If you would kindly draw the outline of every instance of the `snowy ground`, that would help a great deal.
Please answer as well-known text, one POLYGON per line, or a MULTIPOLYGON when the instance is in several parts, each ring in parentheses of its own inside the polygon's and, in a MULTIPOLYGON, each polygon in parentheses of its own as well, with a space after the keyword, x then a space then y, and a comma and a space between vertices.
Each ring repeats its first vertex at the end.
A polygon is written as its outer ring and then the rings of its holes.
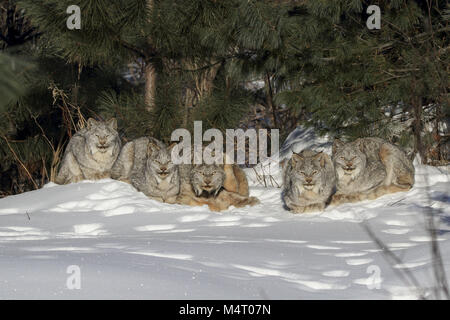
POLYGON ((440 210, 439 238, 446 268, 450 275, 450 183, 448 173, 443 169, 419 167, 417 171, 417 184, 410 192, 386 196, 374 201, 329 208, 320 214, 293 215, 283 210, 279 189, 252 186, 251 195, 261 198, 261 204, 251 208, 233 209, 220 213, 212 213, 205 207, 191 207, 163 204, 150 200, 127 184, 111 180, 106 180, 61 186, 50 184, 43 189, 0 199, 0 299, 23 298, 94 298, 239 299, 243 298, 254 299, 373 299, 414 298, 414 292, 403 284, 360 224, 364 219, 374 231, 394 252, 402 257, 405 265, 394 266, 399 269, 409 267, 425 287, 433 284, 430 260, 430 243, 425 229, 423 207, 428 205, 428 194, 434 209, 440 210), (70 265, 79 266, 81 274, 81 290, 69 290, 66 285, 69 275, 67 271, 70 265), (428 172, 430 192, 426 190, 425 172, 428 172))
POLYGON ((207 207, 192 207, 164 204, 149 199, 129 185, 114 180, 90 181, 63 186, 51 184, 40 190, 0 199, 0 299, 30 298, 69 299, 86 298, 191 299, 371 299, 416 298, 416 292, 402 282, 396 272, 409 268, 425 288, 434 285, 430 255, 430 240, 425 228, 425 208, 431 204, 437 217, 440 244, 446 269, 450 276, 450 167, 442 168, 416 166, 416 185, 410 192, 385 196, 377 200, 331 207, 319 214, 293 215, 283 209, 279 188, 262 187, 281 184, 281 169, 278 162, 307 147, 330 153, 331 145, 327 137, 317 137, 313 130, 299 127, 290 134, 278 154, 256 168, 245 170, 251 185, 251 194, 261 199, 261 204, 251 208, 231 209, 221 213, 210 212, 207 207), (403 264, 391 266, 360 223, 365 222, 402 260, 403 264), (70 290, 76 282, 79 270, 81 289, 70 290))

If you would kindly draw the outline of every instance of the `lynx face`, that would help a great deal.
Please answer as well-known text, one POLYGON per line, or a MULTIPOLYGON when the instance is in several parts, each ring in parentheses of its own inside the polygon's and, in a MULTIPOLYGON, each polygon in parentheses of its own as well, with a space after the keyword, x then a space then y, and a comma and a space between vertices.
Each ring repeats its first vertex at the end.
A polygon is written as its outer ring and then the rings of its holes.
POLYGON ((312 191, 318 193, 323 180, 322 177, 323 168, 321 165, 321 153, 310 153, 305 151, 299 154, 293 154, 291 162, 292 167, 291 172, 291 179, 294 185, 301 191, 312 191))
POLYGON ((119 140, 119 136, 117 130, 117 122, 114 118, 108 121, 109 122, 97 121, 91 118, 88 120, 86 136, 87 145, 92 155, 98 152, 103 154, 108 152, 108 151, 112 154, 114 148, 118 146, 119 140))
POLYGON ((335 146, 333 152, 333 156, 335 164, 337 175, 340 178, 344 177, 349 178, 352 180, 356 179, 362 172, 365 167, 366 167, 367 159, 366 155, 361 150, 360 146, 354 143, 349 143, 335 142, 335 146))
POLYGON ((176 170, 176 166, 172 163, 171 158, 171 151, 174 145, 167 147, 163 145, 153 144, 155 143, 149 143, 148 150, 148 155, 146 164, 148 171, 153 173, 159 180, 163 180, 170 176, 176 170))
POLYGON ((207 196, 212 195, 217 196, 223 185, 225 178, 225 173, 223 167, 219 165, 213 164, 209 165, 205 164, 198 165, 194 165, 191 172, 190 178, 192 186, 196 195, 197 196, 201 196, 205 192, 207 196))

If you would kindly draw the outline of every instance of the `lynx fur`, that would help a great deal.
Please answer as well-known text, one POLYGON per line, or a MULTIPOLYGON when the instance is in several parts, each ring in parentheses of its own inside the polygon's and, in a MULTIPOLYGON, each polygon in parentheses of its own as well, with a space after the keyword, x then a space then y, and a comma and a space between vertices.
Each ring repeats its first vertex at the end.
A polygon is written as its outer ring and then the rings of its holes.
POLYGON ((379 138, 360 138, 353 142, 344 143, 336 139, 333 146, 333 159, 337 182, 337 191, 332 200, 333 205, 345 202, 354 202, 369 199, 375 199, 385 194, 409 190, 414 185, 414 176, 415 170, 413 165, 404 152, 394 145, 379 138))
POLYGON ((328 155, 322 152, 316 152, 309 150, 304 150, 300 153, 294 153, 285 167, 283 174, 283 199, 286 207, 294 213, 303 213, 317 211, 321 211, 326 207, 335 188, 335 177, 333 164, 328 155))
POLYGON ((206 165, 208 164, 202 164, 198 165, 180 165, 181 185, 181 189, 180 194, 177 199, 177 203, 195 206, 207 205, 213 211, 220 211, 228 209, 231 206, 242 207, 259 203, 258 199, 254 197, 249 197, 248 184, 245 174, 238 166, 229 164, 222 165, 216 164, 206 165))
POLYGON ((173 145, 168 147, 158 139, 144 137, 128 142, 123 148, 117 160, 112 169, 112 178, 132 184, 137 190, 142 192, 150 198, 163 202, 174 203, 179 192, 180 188, 180 179, 178 171, 178 167, 173 164, 171 160, 171 152, 173 145))
POLYGON ((106 178, 110 178, 110 171, 120 151, 121 144, 117 129, 117 123, 116 119, 112 119, 106 122, 98 121, 91 118, 87 121, 87 126, 74 134, 68 144, 58 173, 55 182, 59 184, 65 184, 78 182, 82 180, 94 180, 106 178))

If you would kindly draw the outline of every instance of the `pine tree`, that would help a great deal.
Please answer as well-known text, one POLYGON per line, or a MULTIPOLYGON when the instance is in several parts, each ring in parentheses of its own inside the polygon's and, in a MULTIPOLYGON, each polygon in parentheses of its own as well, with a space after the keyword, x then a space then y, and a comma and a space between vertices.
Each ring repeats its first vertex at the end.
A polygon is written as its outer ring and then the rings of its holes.
POLYGON ((149 134, 166 141, 174 129, 180 127, 191 129, 194 120, 203 120, 205 129, 213 127, 221 129, 253 126, 281 129, 281 138, 285 137, 299 124, 313 126, 320 132, 351 139, 366 136, 379 136, 409 148, 424 159, 446 159, 445 150, 450 145, 447 133, 442 132, 442 122, 449 119, 448 94, 448 19, 450 10, 445 1, 407 0, 383 1, 337 0, 333 1, 257 0, 115 0, 50 0, 43 3, 32 0, 0 0, 4 8, 0 15, 0 113, 0 134, 0 157, 3 170, 14 170, 31 185, 44 183, 54 171, 64 145, 87 117, 118 117, 122 138, 126 140, 149 134), (373 3, 381 7, 381 30, 368 30, 366 8, 373 3), (69 15, 65 10, 74 3, 81 8, 81 30, 68 30, 66 23, 69 15), (251 122, 251 110, 258 114, 251 122))
POLYGON ((298 47, 291 53, 303 59, 300 67, 287 71, 293 76, 288 81, 289 89, 282 92, 277 96, 277 101, 306 114, 308 122, 320 129, 340 135, 355 137, 377 135, 396 139, 399 143, 413 144, 414 151, 420 154, 425 161, 427 154, 424 139, 431 139, 423 133, 425 121, 423 111, 425 106, 433 106, 435 114, 443 115, 448 108, 448 24, 445 20, 444 13, 446 1, 378 1, 374 3, 367 1, 338 0, 333 2, 307 1, 299 9, 307 15, 299 14, 299 21, 303 20, 304 32, 300 31, 297 42, 292 38, 287 42, 298 47), (380 30, 369 30, 365 24, 367 18, 366 9, 369 4, 377 4, 381 9, 382 25, 380 30), (392 134, 401 124, 392 125, 399 115, 404 119, 412 118, 412 126, 404 125, 405 131, 392 134))

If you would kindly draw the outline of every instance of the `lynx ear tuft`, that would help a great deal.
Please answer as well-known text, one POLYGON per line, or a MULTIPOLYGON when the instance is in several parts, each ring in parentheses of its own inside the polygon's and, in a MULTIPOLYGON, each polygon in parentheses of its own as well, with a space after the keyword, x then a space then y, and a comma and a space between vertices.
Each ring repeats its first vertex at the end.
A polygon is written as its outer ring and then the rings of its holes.
POLYGON ((93 118, 89 118, 87 122, 87 128, 90 129, 92 128, 98 124, 98 121, 93 118))
POLYGON ((107 121, 107 125, 114 130, 117 130, 118 126, 117 123, 117 119, 115 118, 113 118, 107 121))
POLYGON ((314 154, 314 159, 320 159, 323 155, 323 151, 318 152, 315 156, 314 154))
POLYGON ((338 150, 339 149, 346 144, 344 142, 338 139, 335 139, 333 143, 332 150, 332 152, 333 156, 338 150))

